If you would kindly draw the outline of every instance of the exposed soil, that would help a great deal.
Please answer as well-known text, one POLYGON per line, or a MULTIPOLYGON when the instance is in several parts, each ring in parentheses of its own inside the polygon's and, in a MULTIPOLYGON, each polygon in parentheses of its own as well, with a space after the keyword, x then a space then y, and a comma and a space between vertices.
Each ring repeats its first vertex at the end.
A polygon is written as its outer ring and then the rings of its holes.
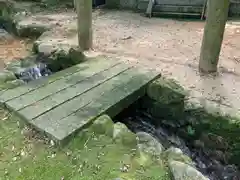
POLYGON ((26 40, 22 40, 18 39, 14 38, 16 39, 10 39, 1 41, 0 46, 0 69, 3 69, 7 63, 14 60, 19 60, 17 59, 23 58, 30 54, 29 48, 31 51, 32 42, 26 40))
POLYGON ((219 63, 219 74, 216 76, 201 76, 198 72, 198 62, 205 21, 189 21, 158 18, 148 18, 144 17, 139 14, 130 12, 110 12, 102 13, 102 14, 96 17, 94 23, 94 46, 95 50, 107 53, 111 56, 117 56, 132 63, 138 63, 144 66, 154 68, 162 72, 163 75, 173 78, 180 82, 186 89, 190 89, 193 97, 203 98, 222 105, 224 110, 230 111, 236 113, 240 108, 240 95, 237 91, 240 87, 240 68, 239 64, 240 58, 240 20, 228 21, 221 52, 219 63))

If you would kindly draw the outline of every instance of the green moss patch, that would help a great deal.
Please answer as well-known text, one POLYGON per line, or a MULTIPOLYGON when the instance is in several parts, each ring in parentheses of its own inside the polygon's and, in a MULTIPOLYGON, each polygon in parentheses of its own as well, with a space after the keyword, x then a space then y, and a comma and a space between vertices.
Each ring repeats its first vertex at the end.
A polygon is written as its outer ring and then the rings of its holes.
POLYGON ((111 180, 119 178, 125 180, 160 180, 170 180, 166 166, 161 166, 153 160, 147 167, 143 168, 137 161, 136 153, 127 146, 116 144, 112 138, 103 134, 96 134, 87 129, 78 134, 68 145, 60 149, 53 146, 50 140, 44 140, 34 131, 26 128, 22 129, 18 127, 18 119, 2 109, 1 108, 0 117, 0 150, 1 154, 0 169, 0 176, 4 179, 13 179, 17 180, 24 179, 31 179, 36 180, 40 179, 49 180, 57 179, 86 180, 111 180))

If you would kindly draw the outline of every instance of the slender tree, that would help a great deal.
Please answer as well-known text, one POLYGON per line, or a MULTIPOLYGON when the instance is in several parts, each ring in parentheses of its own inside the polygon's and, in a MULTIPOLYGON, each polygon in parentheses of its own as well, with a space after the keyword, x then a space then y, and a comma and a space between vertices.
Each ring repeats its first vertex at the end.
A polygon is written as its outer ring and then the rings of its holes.
POLYGON ((75 2, 78 18, 77 22, 78 26, 78 41, 79 45, 82 50, 87 50, 91 48, 92 46, 92 0, 75 0, 75 2))
POLYGON ((200 58, 199 65, 199 69, 202 73, 203 72, 209 73, 218 71, 217 70, 217 66, 219 59, 223 37, 225 29, 226 21, 227 21, 229 8, 230 0, 209 0, 208 4, 207 13, 207 18, 205 27, 204 32, 202 44, 200 58))

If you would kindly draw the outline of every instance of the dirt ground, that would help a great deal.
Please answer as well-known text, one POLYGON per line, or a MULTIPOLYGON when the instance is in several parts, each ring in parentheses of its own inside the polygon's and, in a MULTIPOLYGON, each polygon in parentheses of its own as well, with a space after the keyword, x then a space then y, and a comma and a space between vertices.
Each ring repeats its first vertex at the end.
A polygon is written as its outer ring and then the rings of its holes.
MULTIPOLYGON (((120 57, 121 59, 130 63, 136 63, 145 67, 153 68, 159 71, 165 76, 173 78, 180 82, 185 88, 191 90, 190 96, 205 99, 211 102, 221 105, 221 108, 233 111, 234 113, 240 111, 240 68, 239 64, 240 60, 240 20, 228 21, 221 52, 219 63, 219 74, 216 76, 201 76, 198 72, 198 63, 205 21, 187 20, 178 20, 159 18, 147 18, 137 13, 118 11, 111 11, 95 10, 93 17, 93 38, 94 44, 92 49, 96 52, 106 54, 111 57, 120 57)), ((52 30, 53 36, 48 37, 49 41, 45 44, 56 42, 68 43, 77 45, 76 26, 76 14, 72 12, 66 14, 52 14, 51 18, 47 17, 54 24, 58 24, 58 27, 52 30), (60 27, 64 32, 66 26, 70 26, 69 23, 76 27, 70 34, 61 35, 58 31, 60 27)), ((14 56, 24 55, 26 51, 22 47, 22 43, 18 43, 14 43, 9 46, 4 45, 0 45, 1 51, 0 58, 7 60, 14 56)))
POLYGON ((205 22, 201 21, 188 21, 157 18, 146 18, 137 13, 125 12, 109 12, 96 18, 94 22, 94 50, 104 52, 112 56, 117 56, 130 62, 136 63, 156 69, 164 75, 175 79, 186 88, 190 90, 193 97, 202 98, 223 105, 221 108, 236 111, 240 110, 240 85, 240 21, 229 21, 226 26, 226 30, 219 62, 219 73, 216 77, 210 76, 200 76, 198 72, 198 63, 204 26, 205 22))
POLYGON ((32 43, 31 43, 26 40, 22 40, 15 38, 13 39, 8 39, 4 40, 2 39, 0 43, 0 69, 3 69, 7 63, 11 61, 20 59, 25 57, 30 53, 29 50, 31 47, 32 43))

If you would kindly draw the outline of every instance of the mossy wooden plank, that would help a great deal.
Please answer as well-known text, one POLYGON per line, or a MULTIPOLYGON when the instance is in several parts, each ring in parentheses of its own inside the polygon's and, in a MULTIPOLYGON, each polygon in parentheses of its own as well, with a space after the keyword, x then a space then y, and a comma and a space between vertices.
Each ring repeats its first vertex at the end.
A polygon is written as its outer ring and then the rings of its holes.
MULTIPOLYGON (((19 111, 18 113, 25 118, 25 119, 30 120, 39 116, 47 111, 49 111, 54 108, 63 103, 77 97, 78 96, 82 94, 85 96, 83 93, 92 89, 117 75, 122 72, 125 71, 130 68, 130 66, 123 64, 119 64, 107 70, 96 74, 86 79, 75 85, 58 92, 42 100, 37 102, 32 105, 25 108, 19 111)), ((78 106, 77 103, 76 106, 78 106)))
POLYGON ((60 120, 74 113, 78 110, 92 102, 92 101, 105 93, 110 91, 119 86, 126 81, 126 78, 130 78, 134 77, 135 73, 134 75, 135 68, 133 69, 129 69, 114 77, 85 93, 69 101, 64 103, 59 106, 32 120, 34 122, 30 122, 33 124, 44 129, 44 127, 49 127, 49 124, 53 124, 58 122, 60 120))
MULTIPOLYGON (((95 118, 109 110, 113 106, 117 106, 117 103, 127 100, 130 104, 137 100, 136 98, 144 95, 146 88, 142 88, 154 79, 160 75, 155 72, 146 72, 143 74, 137 74, 137 75, 131 78, 125 76, 125 81, 119 86, 118 86, 112 90, 104 92, 101 96, 93 100, 92 102, 85 106, 75 113, 54 123, 47 124, 49 125, 45 126, 40 128, 41 124, 34 124, 39 128, 44 129, 47 134, 49 134, 56 139, 60 141, 64 140, 64 139, 73 134, 90 122, 95 118), (136 96, 138 90, 140 95, 136 96), (130 95, 134 93, 134 98, 130 95)), ((127 107, 119 107, 118 110, 120 111, 127 107)), ((134 73, 138 72, 137 69, 134 73)))
POLYGON ((87 67, 81 71, 77 73, 71 75, 59 80, 40 88, 30 92, 26 94, 14 99, 7 102, 6 101, 6 106, 10 109, 17 111, 21 109, 37 102, 40 100, 45 98, 49 96, 67 88, 73 86, 78 83, 79 83, 85 79, 90 77, 98 73, 106 70, 112 67, 116 66, 116 64, 112 64, 112 63, 107 64, 101 63, 103 64, 94 64, 90 67, 87 67))
POLYGON ((29 92, 49 84, 66 77, 90 67, 95 66, 101 65, 101 64, 105 65, 110 64, 116 64, 116 62, 107 60, 102 57, 97 57, 99 58, 93 58, 88 61, 74 66, 66 69, 62 71, 57 72, 54 74, 50 76, 39 79, 31 82, 26 85, 18 87, 17 88, 8 90, 1 93, 0 98, 0 102, 3 103, 9 100, 16 98, 29 92))

